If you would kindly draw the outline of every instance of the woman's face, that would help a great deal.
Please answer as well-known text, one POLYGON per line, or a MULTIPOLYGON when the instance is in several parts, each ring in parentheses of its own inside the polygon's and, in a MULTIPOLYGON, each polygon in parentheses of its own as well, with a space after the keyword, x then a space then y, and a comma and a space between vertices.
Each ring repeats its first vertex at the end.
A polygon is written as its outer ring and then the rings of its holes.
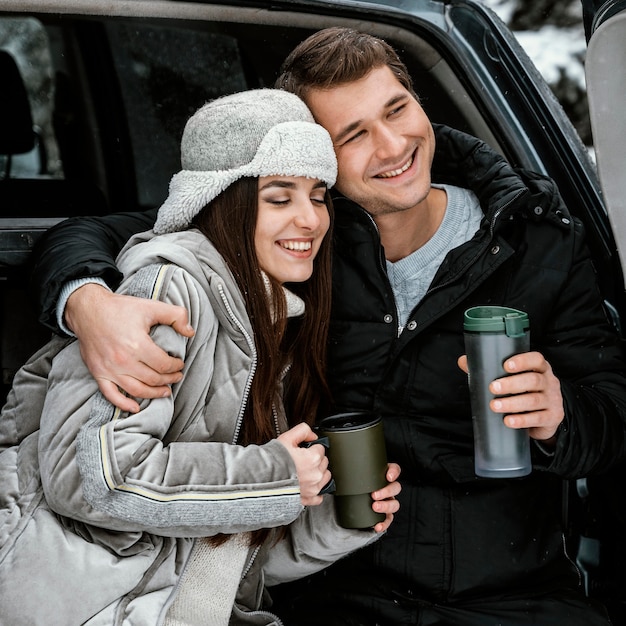
POLYGON ((330 219, 325 199, 326 184, 318 180, 301 177, 272 176, 258 178, 258 212, 255 236, 255 245, 258 261, 262 270, 282 284, 288 282, 301 282, 310 278, 313 270, 313 261, 318 252, 323 239, 329 227, 330 219))

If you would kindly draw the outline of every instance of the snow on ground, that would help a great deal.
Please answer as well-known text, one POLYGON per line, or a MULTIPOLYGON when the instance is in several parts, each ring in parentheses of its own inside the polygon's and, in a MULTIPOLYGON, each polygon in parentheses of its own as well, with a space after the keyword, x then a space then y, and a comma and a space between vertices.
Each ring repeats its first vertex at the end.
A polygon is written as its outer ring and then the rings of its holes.
POLYGON ((585 84, 584 69, 583 63, 586 47, 583 27, 563 29, 552 26, 544 26, 538 31, 519 31, 514 34, 548 83, 555 83, 559 78, 561 69, 567 73, 573 80, 584 88, 585 84))
MULTIPOLYGON (((560 28, 550 25, 544 26, 535 31, 513 31, 516 37, 524 49, 548 83, 552 84, 559 80, 561 69, 584 89, 585 85, 584 70, 584 58, 586 47, 584 28, 581 20, 580 26, 565 28, 560 28)), ((505 23, 509 23, 512 14, 515 8, 515 0, 482 0, 482 4, 493 10, 505 23)))

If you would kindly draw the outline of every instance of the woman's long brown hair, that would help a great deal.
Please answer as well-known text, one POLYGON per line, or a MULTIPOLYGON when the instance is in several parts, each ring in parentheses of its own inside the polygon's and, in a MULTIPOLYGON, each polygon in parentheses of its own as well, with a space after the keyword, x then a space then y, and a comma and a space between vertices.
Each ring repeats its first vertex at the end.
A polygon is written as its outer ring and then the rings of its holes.
MULTIPOLYGON (((320 405, 328 402, 329 394, 325 376, 326 351, 331 301, 331 235, 333 212, 330 194, 326 192, 326 200, 331 220, 331 228, 322 243, 315 261, 311 278, 303 283, 292 283, 287 287, 305 301, 305 312, 302 317, 287 319, 285 298, 280 284, 270 276, 271 304, 256 254, 254 241, 258 211, 258 178, 242 178, 230 186, 199 213, 193 223, 212 243, 225 260, 243 296, 252 327, 257 354, 257 366, 245 411, 239 442, 244 445, 265 443, 277 435, 273 411, 274 402, 280 392, 282 375, 289 363, 289 373, 284 382, 284 404, 289 425, 293 426, 302 421, 313 424, 320 405)), ((259 544, 266 535, 266 531, 258 531, 253 534, 253 543, 259 544)))

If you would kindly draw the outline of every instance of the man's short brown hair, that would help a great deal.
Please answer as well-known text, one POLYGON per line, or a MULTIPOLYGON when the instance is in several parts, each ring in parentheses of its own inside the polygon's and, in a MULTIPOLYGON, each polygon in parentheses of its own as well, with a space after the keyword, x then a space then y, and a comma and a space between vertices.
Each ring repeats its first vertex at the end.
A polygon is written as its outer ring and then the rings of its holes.
POLYGON ((286 58, 281 68, 281 73, 274 86, 294 93, 306 101, 307 92, 311 89, 327 89, 362 79, 374 69, 387 65, 400 83, 416 97, 408 70, 395 51, 388 43, 374 36, 348 28, 333 27, 316 32, 298 45, 286 58))

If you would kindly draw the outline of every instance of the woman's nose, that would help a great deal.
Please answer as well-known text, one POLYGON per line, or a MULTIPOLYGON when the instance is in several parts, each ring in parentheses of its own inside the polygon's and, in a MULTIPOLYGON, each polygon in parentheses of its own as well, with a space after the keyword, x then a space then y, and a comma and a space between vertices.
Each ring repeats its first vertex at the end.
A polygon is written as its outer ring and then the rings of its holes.
POLYGON ((321 222, 320 209, 314 205, 309 199, 299 202, 295 219, 295 223, 298 227, 310 230, 314 230, 319 227, 321 222))

